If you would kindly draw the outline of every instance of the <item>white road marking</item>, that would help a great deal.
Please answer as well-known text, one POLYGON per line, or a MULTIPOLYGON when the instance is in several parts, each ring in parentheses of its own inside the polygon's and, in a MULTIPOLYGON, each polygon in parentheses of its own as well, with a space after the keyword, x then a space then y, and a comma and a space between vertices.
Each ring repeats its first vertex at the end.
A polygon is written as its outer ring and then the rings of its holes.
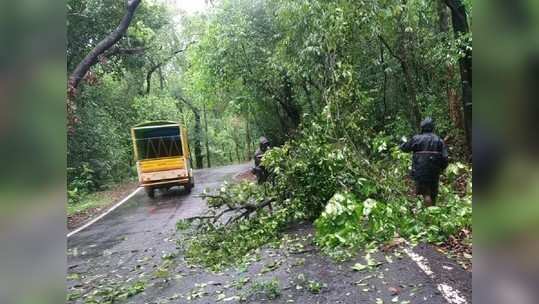
MULTIPOLYGON (((467 301, 461 294, 458 290, 453 288, 445 283, 437 284, 437 288, 441 293, 447 302, 451 304, 467 304, 467 301)), ((410 257, 427 276, 433 280, 436 278, 434 273, 428 264, 428 260, 416 253, 410 248, 404 248, 404 252, 410 257)))
POLYGON ((68 238, 72 236, 90 226, 101 219, 108 214, 123 204, 131 198, 143 188, 139 187, 126 197, 112 207, 108 210, 97 217, 93 219, 87 223, 73 231, 67 234, 67 238, 68 238))
POLYGON ((466 304, 467 302, 465 298, 461 296, 461 295, 459 291, 444 283, 442 283, 437 285, 438 290, 441 292, 444 297, 449 303, 462 304, 466 304))
POLYGON ((426 275, 434 279, 434 274, 429 265, 427 259, 419 255, 414 252, 409 248, 405 248, 404 251, 418 266, 426 275))

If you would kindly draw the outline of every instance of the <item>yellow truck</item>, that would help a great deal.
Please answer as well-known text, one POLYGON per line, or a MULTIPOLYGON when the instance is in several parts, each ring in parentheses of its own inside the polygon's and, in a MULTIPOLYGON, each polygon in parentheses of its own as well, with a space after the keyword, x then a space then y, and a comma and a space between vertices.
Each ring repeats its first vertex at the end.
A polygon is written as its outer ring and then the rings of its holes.
POLYGON ((139 124, 131 128, 131 133, 138 177, 140 185, 144 187, 149 197, 153 198, 155 194, 155 189, 168 189, 174 186, 183 186, 188 193, 194 186, 194 181, 190 161, 187 131, 179 123, 171 121, 152 121, 139 124))

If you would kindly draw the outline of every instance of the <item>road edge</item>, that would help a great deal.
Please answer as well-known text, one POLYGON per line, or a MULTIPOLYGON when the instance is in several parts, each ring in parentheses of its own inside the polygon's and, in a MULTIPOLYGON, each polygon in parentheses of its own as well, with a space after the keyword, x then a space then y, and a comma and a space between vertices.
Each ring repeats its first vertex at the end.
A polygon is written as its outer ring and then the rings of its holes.
POLYGON ((68 238, 74 235, 90 226, 101 219, 114 210, 119 207, 126 202, 136 194, 143 188, 141 187, 137 187, 137 189, 136 189, 127 196, 113 206, 105 212, 94 218, 89 221, 83 225, 68 233, 66 237, 68 238))

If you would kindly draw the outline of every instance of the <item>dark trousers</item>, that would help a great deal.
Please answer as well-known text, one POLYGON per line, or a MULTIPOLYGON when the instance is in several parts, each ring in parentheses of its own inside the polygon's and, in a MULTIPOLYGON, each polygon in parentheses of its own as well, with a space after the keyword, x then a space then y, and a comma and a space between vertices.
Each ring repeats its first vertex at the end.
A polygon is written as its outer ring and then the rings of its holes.
POLYGON ((417 180, 415 181, 416 187, 416 194, 419 195, 427 196, 427 195, 431 197, 433 206, 436 202, 436 200, 438 193, 439 184, 439 180, 437 177, 436 179, 428 180, 417 180))
POLYGON ((260 184, 265 182, 267 178, 267 173, 266 169, 262 166, 258 166, 254 168, 253 169, 254 173, 257 178, 257 182, 260 184))

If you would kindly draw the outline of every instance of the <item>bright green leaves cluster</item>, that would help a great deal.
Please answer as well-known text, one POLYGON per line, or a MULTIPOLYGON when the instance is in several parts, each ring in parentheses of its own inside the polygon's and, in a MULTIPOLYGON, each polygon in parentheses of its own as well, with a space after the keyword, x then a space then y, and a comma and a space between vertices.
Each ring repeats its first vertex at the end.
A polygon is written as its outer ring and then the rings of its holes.
MULTIPOLYGON (((359 203, 357 197, 351 193, 336 193, 328 202, 325 209, 320 216, 315 222, 315 226, 318 234, 317 242, 324 246, 336 247, 337 246, 360 242, 353 239, 359 235, 356 232, 362 221, 364 216, 363 211, 363 205, 359 203)), ((373 206, 376 206, 376 201, 370 200, 368 204, 367 214, 371 212, 373 206)))
MULTIPOLYGON (((421 221, 434 223, 434 219, 438 219, 440 207, 432 207, 425 212, 420 212, 419 220, 414 219, 414 215, 404 205, 383 203, 370 198, 363 200, 358 199, 353 193, 336 193, 328 203, 325 210, 315 222, 317 243, 323 248, 331 250, 337 248, 356 248, 360 246, 366 246, 373 243, 382 244, 394 237, 403 235, 417 239, 425 235, 438 236, 441 229, 436 224, 426 228, 421 221)), ((436 223, 445 223, 448 219, 447 215, 436 223)))
POLYGON ((342 193, 336 193, 328 203, 325 210, 315 222, 316 232, 316 241, 323 249, 333 249, 338 247, 345 248, 352 248, 360 246, 365 246, 372 243, 381 244, 394 237, 399 223, 396 222, 401 212, 406 214, 406 210, 398 209, 393 206, 379 202, 370 198, 363 200, 358 199, 354 194, 347 192, 342 193))
POLYGON ((386 192, 389 196, 385 202, 377 201, 371 198, 360 199, 355 194, 348 192, 336 193, 328 202, 324 211, 315 222, 316 232, 316 241, 327 253, 337 249, 352 249, 377 244, 381 244, 396 237, 403 237, 412 242, 424 241, 437 244, 444 242, 449 236, 458 234, 462 229, 470 229, 472 212, 471 197, 471 190, 462 197, 454 193, 449 187, 442 185, 442 193, 440 202, 437 206, 425 207, 419 202, 415 203, 408 198, 386 192))

